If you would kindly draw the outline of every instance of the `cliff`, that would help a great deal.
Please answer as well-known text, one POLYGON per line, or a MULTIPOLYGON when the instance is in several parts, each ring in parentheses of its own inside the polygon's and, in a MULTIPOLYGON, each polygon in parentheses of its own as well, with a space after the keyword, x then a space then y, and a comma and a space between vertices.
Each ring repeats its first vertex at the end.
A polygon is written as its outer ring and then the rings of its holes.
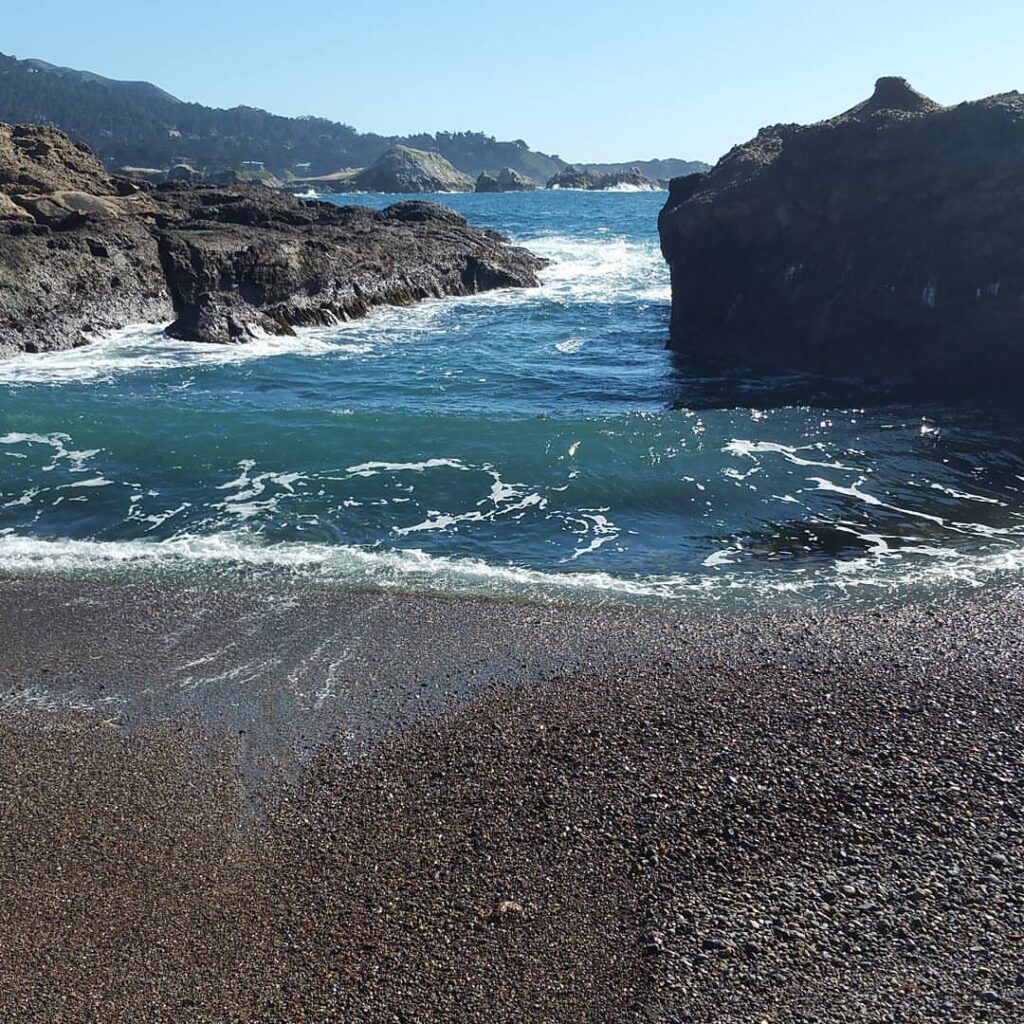
POLYGON ((401 203, 381 211, 300 200, 257 185, 201 188, 181 181, 149 189, 108 174, 88 149, 49 127, 0 125, 0 355, 70 348, 85 343, 92 333, 142 321, 173 321, 170 332, 185 339, 215 342, 241 342, 261 331, 282 334, 306 324, 327 324, 364 315, 375 305, 411 303, 422 298, 469 294, 494 288, 534 286, 542 261, 491 231, 470 227, 462 217, 440 206, 417 202, 401 203))
POLYGON ((901 79, 880 79, 872 98, 834 118, 811 126, 779 125, 763 129, 754 140, 734 148, 708 173, 675 179, 659 223, 663 253, 671 268, 673 302, 670 346, 692 359, 726 366, 859 377, 941 393, 1016 389, 1024 377, 1024 99, 1013 93, 945 108, 917 92, 901 79))

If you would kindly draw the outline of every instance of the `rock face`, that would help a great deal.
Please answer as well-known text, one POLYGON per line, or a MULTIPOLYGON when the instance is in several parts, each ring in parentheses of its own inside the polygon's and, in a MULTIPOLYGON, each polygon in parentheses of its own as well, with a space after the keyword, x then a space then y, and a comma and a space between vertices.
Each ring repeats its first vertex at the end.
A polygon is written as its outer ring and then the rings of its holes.
POLYGON ((485 172, 480 175, 476 181, 475 192, 482 193, 516 192, 531 191, 537 188, 536 183, 513 169, 505 167, 497 176, 485 172))
POLYGON ((173 321, 171 333, 184 339, 215 342, 241 342, 261 331, 280 334, 304 324, 326 324, 363 315, 378 304, 406 304, 429 296, 462 295, 495 288, 534 286, 543 261, 490 231, 469 227, 464 218, 440 206, 418 202, 401 203, 381 211, 306 201, 259 186, 201 187, 178 181, 150 189, 108 175, 88 150, 49 128, 0 126, 0 354, 66 349, 85 343, 91 333, 131 323, 173 321))
POLYGON ((350 190, 359 191, 393 193, 456 192, 473 191, 475 183, 471 177, 459 171, 439 154, 397 145, 383 155, 373 164, 356 175, 350 181, 350 190))
POLYGON ((326 325, 363 316, 377 305, 406 305, 425 298, 470 294, 502 287, 529 287, 537 284, 536 272, 545 263, 524 250, 511 247, 495 232, 469 227, 462 216, 434 204, 410 200, 382 210, 305 201, 254 185, 246 189, 163 189, 156 192, 164 208, 157 221, 160 257, 178 319, 168 330, 173 336, 204 341, 240 341, 261 330, 274 334, 289 334, 295 326, 326 325))
POLYGON ((70 348, 84 343, 89 333, 134 322, 171 320, 174 314, 159 258, 158 242, 146 219, 156 209, 147 194, 129 181, 110 177, 85 147, 73 144, 63 134, 45 127, 0 125, 0 356, 18 352, 70 348))
POLYGON ((636 190, 658 190, 660 186, 643 175, 639 169, 633 168, 623 172, 602 173, 570 167, 551 178, 546 185, 547 189, 577 189, 593 191, 636 190))
POLYGON ((763 129, 755 139, 730 151, 712 171, 673 180, 659 223, 663 253, 671 268, 673 298, 671 347, 696 359, 736 367, 853 376, 900 385, 911 383, 934 393, 1018 389, 1024 379, 1024 98, 1015 92, 944 109, 900 79, 880 79, 873 97, 834 119, 810 126, 781 125, 763 129))

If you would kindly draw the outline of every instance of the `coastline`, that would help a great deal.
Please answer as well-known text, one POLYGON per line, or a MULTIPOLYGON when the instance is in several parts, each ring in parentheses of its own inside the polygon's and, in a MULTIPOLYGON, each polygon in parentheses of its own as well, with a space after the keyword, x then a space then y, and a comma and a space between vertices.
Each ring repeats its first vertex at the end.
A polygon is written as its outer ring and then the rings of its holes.
POLYGON ((0 807, 0 946, 15 952, 0 967, 9 1020, 37 1020, 396 1020, 872 1020, 1012 1019, 1023 1003, 1024 833, 1014 797, 1024 762, 1021 634, 1024 596, 1019 587, 862 609, 777 612, 673 611, 287 587, 28 578, 0 580, 0 807))

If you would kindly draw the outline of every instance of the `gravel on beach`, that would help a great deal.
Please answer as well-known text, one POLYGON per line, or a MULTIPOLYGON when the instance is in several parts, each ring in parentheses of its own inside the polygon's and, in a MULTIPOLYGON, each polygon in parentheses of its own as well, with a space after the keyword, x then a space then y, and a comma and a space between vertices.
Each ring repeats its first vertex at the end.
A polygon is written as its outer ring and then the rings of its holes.
POLYGON ((197 593, 169 587, 4 581, 0 592, 0 1021, 514 1022, 1016 1022, 1024 1019, 1024 678, 1022 593, 1012 590, 861 609, 716 614, 295 591, 256 618, 244 664, 255 665, 261 644, 278 659, 264 672, 224 679, 220 661, 202 678, 180 667, 224 649, 224 624, 242 622, 259 602, 245 591, 197 593), (349 637, 344 671, 331 673, 332 698, 319 700, 332 661, 317 660, 327 629, 300 632, 308 622, 332 622, 349 637))

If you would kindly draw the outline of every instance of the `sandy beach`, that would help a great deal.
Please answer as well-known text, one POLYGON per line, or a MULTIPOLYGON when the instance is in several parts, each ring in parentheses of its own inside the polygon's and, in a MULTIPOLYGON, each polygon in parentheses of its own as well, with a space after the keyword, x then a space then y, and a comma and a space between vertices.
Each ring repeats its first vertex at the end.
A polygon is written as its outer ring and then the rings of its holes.
POLYGON ((244 583, 214 589, 178 583, 23 579, 0 584, 0 985, 3 1021, 660 1021, 1018 1021, 1024 1009, 1024 870, 1021 592, 1005 591, 857 611, 726 614, 536 605, 244 583))

